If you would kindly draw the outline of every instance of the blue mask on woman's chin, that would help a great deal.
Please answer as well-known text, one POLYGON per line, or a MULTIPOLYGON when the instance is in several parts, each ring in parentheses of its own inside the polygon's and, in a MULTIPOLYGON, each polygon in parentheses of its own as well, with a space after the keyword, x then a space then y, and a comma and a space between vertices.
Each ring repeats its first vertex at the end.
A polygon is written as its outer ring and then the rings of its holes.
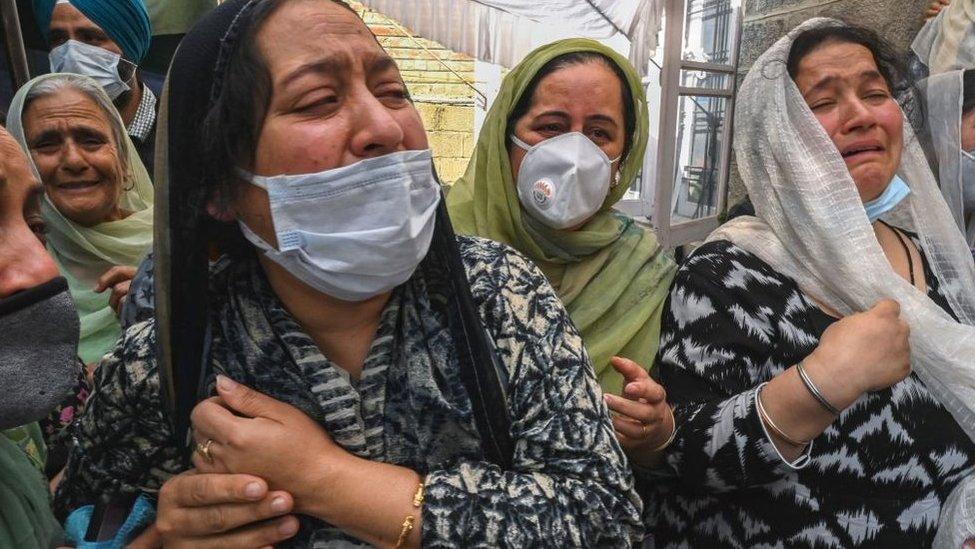
POLYGON ((863 204, 866 214, 872 224, 881 217, 889 212, 906 197, 912 192, 907 184, 896 174, 887 187, 880 196, 863 204))

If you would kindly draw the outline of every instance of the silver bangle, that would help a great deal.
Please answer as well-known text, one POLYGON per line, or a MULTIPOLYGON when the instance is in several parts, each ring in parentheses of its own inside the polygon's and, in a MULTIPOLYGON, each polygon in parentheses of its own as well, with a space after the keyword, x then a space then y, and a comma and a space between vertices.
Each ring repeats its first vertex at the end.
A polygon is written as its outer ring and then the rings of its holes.
POLYGON ((673 428, 671 434, 666 441, 650 451, 653 453, 661 452, 670 446, 676 438, 677 430, 677 426, 675 418, 673 413, 673 409, 670 405, 666 405, 672 420, 673 428))
POLYGON ((776 425, 768 414, 763 404, 761 393, 763 388, 766 384, 765 383, 756 391, 756 403, 761 421, 773 431, 777 435, 786 442, 795 447, 803 447, 810 444, 811 440, 797 440, 789 436, 776 425))
POLYGON ((826 398, 808 375, 804 369, 801 361, 796 366, 796 370, 801 380, 808 391, 823 408, 834 416, 839 416, 842 412, 831 403, 826 398))

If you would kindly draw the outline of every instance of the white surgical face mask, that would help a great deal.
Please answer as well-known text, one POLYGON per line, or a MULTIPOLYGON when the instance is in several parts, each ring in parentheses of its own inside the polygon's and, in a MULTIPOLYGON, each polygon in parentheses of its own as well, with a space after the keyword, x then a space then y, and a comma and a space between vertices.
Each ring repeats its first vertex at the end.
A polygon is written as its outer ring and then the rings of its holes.
POLYGON ((122 79, 119 73, 119 63, 130 63, 121 59, 120 55, 96 46, 73 40, 68 41, 52 49, 49 56, 51 71, 57 73, 70 73, 88 76, 97 82, 112 100, 131 88, 122 79))
POLYGON ((611 164, 619 159, 610 160, 604 152, 582 133, 569 132, 545 140, 531 147, 512 134, 511 138, 514 144, 526 151, 518 172, 517 186, 520 202, 531 217, 552 228, 566 229, 584 222, 599 210, 606 198, 610 185, 611 164))
POLYGON ((301 281, 323 293, 345 301, 363 301, 392 289, 408 280, 428 251, 434 230, 436 210, 440 199, 440 186, 433 175, 431 150, 411 150, 393 153, 318 173, 267 177, 244 174, 251 183, 267 190, 278 249, 273 247, 239 221, 239 225, 245 237, 268 257, 301 281))

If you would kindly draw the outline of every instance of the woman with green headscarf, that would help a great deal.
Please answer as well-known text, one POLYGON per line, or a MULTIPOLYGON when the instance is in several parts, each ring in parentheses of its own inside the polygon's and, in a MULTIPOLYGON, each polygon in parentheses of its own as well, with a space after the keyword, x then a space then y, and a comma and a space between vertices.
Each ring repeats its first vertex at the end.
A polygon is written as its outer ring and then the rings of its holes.
POLYGON ((86 364, 96 363, 113 346, 121 331, 118 315, 136 268, 152 245, 153 189, 148 175, 110 99, 96 82, 84 76, 72 74, 50 74, 33 79, 19 90, 12 101, 8 118, 8 130, 27 152, 45 189, 41 212, 46 225, 46 245, 66 280, 82 323, 78 353, 86 364))
POLYGON ((611 209, 634 182, 642 165, 648 134, 648 114, 641 80, 627 60, 609 48, 591 40, 569 38, 534 50, 507 75, 488 113, 466 174, 448 191, 447 203, 456 231, 507 243, 532 259, 548 277, 580 332, 611 409, 622 415, 613 421, 621 442, 634 459, 655 453, 667 444, 675 428, 662 389, 646 375, 657 352, 662 308, 676 267, 649 230, 640 226, 631 218, 611 209))

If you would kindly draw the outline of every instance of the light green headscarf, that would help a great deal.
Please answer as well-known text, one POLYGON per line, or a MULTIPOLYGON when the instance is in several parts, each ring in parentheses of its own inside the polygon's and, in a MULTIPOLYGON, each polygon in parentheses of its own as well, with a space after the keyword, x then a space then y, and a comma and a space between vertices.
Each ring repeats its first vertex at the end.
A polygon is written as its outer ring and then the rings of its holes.
POLYGON ((649 370, 659 345, 660 321, 664 301, 676 269, 674 262, 661 249, 653 233, 637 225, 634 220, 611 209, 633 183, 641 167, 648 136, 648 116, 644 91, 640 79, 629 62, 611 49, 589 39, 567 39, 541 47, 532 52, 506 76, 486 118, 473 155, 464 175, 447 193, 447 204, 455 230, 462 234, 476 235, 509 244, 532 259, 548 277, 581 334, 603 389, 619 394, 623 379, 608 363, 613 355, 628 357, 649 370), (536 73, 553 58, 572 52, 593 52, 601 54, 617 65, 626 76, 633 100, 636 125, 630 149, 620 166, 620 181, 610 191, 600 211, 577 231, 551 229, 523 213, 512 176, 507 143, 507 119, 536 73))
POLYGON ((144 0, 151 21, 154 35, 185 34, 202 17, 218 5, 217 0, 144 0))
POLYGON ((120 199, 120 206, 133 214, 121 220, 102 223, 91 227, 84 227, 65 218, 46 197, 41 204, 42 215, 48 227, 47 246, 61 273, 67 280, 71 294, 79 314, 81 329, 78 354, 85 363, 96 362, 114 346, 121 330, 117 317, 109 305, 110 289, 98 294, 93 291, 97 279, 113 266, 137 266, 152 246, 153 188, 148 174, 128 136, 122 121, 110 100, 98 84, 83 75, 51 74, 38 77, 25 84, 16 94, 11 104, 7 120, 10 132, 31 158, 30 150, 25 137, 22 118, 26 96, 35 86, 47 80, 60 77, 90 83, 87 93, 112 115, 108 121, 113 125, 119 148, 119 155, 127 158, 128 170, 123 182, 124 190, 120 199))

